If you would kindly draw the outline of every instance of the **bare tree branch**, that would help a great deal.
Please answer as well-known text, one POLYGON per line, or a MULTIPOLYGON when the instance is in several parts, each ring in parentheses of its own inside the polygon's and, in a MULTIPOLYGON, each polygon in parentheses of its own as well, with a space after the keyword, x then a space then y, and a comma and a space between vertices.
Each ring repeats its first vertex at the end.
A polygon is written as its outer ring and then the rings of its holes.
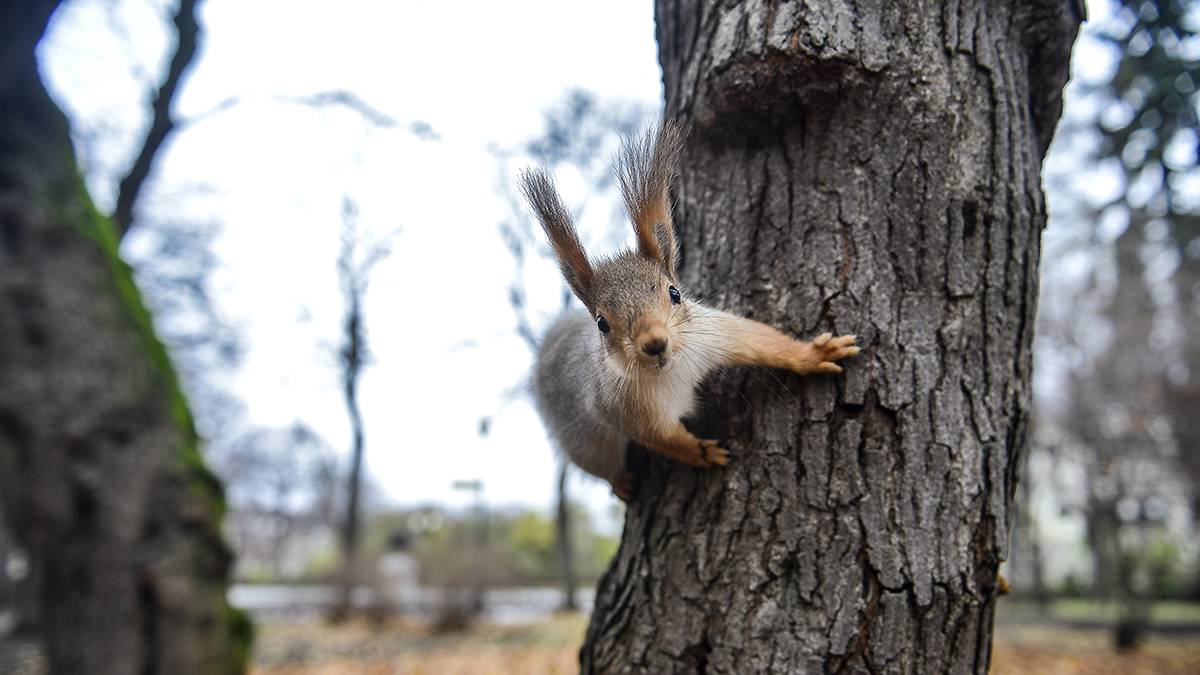
POLYGON ((220 113, 232 108, 242 102, 242 98, 238 96, 231 96, 224 99, 215 105, 199 113, 176 121, 175 125, 177 130, 183 130, 220 113))
POLYGON ((119 237, 123 237, 128 232, 133 220, 133 207, 163 145, 175 127, 171 108, 182 77, 192 62, 196 53, 200 29, 195 17, 198 0, 181 0, 173 21, 177 31, 177 47, 169 65, 166 77, 157 92, 152 107, 152 118, 151 125, 139 154, 128 172, 120 181, 116 207, 112 217, 119 237))
MULTIPOLYGON (((389 128, 398 125, 396 120, 368 103, 359 96, 348 90, 328 90, 300 96, 275 95, 270 98, 275 101, 298 104, 314 108, 341 106, 359 114, 368 123, 378 127, 389 128)), ((237 96, 229 96, 208 109, 190 117, 180 119, 175 122, 176 129, 182 129, 196 124, 247 101, 244 97, 237 96)), ((426 122, 418 120, 409 124, 408 131, 420 139, 433 141, 440 140, 441 136, 426 122)))
POLYGON ((330 90, 304 96, 277 96, 278 100, 296 103, 312 107, 322 107, 332 105, 339 105, 350 109, 360 114, 369 122, 378 127, 391 127, 396 125, 396 120, 375 108, 354 93, 348 90, 330 90))

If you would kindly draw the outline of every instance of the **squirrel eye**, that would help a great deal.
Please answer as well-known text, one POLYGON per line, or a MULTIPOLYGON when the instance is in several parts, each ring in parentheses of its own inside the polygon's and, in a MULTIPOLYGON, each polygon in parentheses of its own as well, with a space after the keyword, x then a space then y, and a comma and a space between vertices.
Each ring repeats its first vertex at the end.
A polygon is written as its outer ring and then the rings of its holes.
POLYGON ((674 286, 670 286, 668 290, 669 295, 670 299, 673 304, 681 304, 681 295, 679 291, 674 286))
POLYGON ((597 316, 597 325, 601 333, 607 335, 610 331, 610 327, 608 323, 603 316, 597 316))

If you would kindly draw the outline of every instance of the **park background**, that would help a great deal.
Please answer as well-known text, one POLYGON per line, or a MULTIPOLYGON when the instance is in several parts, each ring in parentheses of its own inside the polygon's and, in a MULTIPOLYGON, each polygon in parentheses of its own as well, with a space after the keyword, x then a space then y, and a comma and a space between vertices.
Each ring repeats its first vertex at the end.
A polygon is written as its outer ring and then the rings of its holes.
MULTIPOLYGON (((259 619, 258 668, 269 673, 387 663, 396 672, 435 655, 467 673, 491 668, 571 670, 583 620, 561 608, 587 609, 593 585, 619 541, 623 509, 602 483, 561 467, 524 388, 537 336, 569 301, 542 238, 512 188, 517 170, 536 163, 553 170, 591 250, 610 250, 630 241, 608 168, 620 138, 653 123, 663 105, 652 8, 648 3, 235 3, 210 1, 194 6, 198 49, 170 101, 171 130, 130 205, 122 248, 184 380, 209 461, 227 486, 226 534, 237 556, 233 599, 259 619), (358 618, 328 624, 345 555, 340 545, 357 438, 363 451, 358 618)), ((1035 357, 1035 422, 1020 492, 1020 525, 1005 573, 1014 590, 999 616, 997 664, 1107 657, 1118 646, 1135 645, 1139 667, 1195 669, 1200 661, 1200 549, 1195 539, 1200 457, 1195 428, 1199 326, 1200 240, 1176 236, 1195 229, 1200 202, 1196 122, 1200 3, 1094 1, 1075 48, 1062 123, 1043 170, 1049 203, 1035 357)), ((47 86, 68 117, 85 180, 100 211, 120 215, 122 194, 155 119, 154 99, 177 52, 177 6, 154 0, 72 0, 59 9, 38 51, 47 86)), ((20 626, 21 548, 0 532, 0 635, 20 626)))

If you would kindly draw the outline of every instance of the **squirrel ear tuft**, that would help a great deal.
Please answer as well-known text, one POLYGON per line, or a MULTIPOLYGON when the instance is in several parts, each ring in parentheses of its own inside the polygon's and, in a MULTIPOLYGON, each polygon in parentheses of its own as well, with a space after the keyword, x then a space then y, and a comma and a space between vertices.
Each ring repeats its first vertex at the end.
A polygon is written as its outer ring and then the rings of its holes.
POLYGON ((593 309, 592 286, 594 272, 577 234, 575 226, 554 185, 552 178, 543 169, 530 169, 521 173, 520 187, 531 209, 540 222, 554 251, 564 278, 575 294, 589 309, 593 309))
POLYGON ((653 126, 637 139, 625 137, 615 168, 625 204, 637 236, 638 253, 662 265, 668 276, 675 277, 678 250, 671 212, 670 185, 676 174, 684 133, 677 124, 670 120, 664 120, 661 124, 653 126))

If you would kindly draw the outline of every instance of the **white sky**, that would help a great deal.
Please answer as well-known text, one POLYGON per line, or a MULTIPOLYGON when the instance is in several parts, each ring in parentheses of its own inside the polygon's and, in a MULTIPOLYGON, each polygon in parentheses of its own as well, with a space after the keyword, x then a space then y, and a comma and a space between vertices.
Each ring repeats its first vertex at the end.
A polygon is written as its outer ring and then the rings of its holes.
MULTIPOLYGON (((526 376, 529 352, 511 331, 514 321, 506 294, 513 264, 496 231, 505 213, 497 164, 487 146, 516 147, 542 130, 542 112, 576 86, 601 96, 657 104, 662 96, 651 5, 639 2, 582 3, 554 1, 516 3, 244 2, 210 0, 202 4, 203 48, 177 100, 176 114, 184 118, 202 113, 233 95, 243 103, 187 128, 169 144, 145 196, 152 209, 218 217, 223 229, 214 246, 219 260, 214 289, 219 308, 239 326, 248 350, 229 388, 244 401, 250 422, 270 427, 304 421, 340 450, 349 445, 349 427, 339 393, 333 356, 341 307, 336 272, 343 194, 358 200, 363 225, 380 236, 399 228, 392 255, 375 269, 365 307, 375 364, 363 376, 361 398, 367 429, 367 465, 373 479, 395 503, 467 501, 450 487, 454 479, 483 478, 489 504, 551 505, 556 464, 535 412, 525 400, 511 404, 495 417, 489 438, 478 437, 478 419, 500 410, 502 392, 526 376), (273 99, 346 89, 398 122, 394 128, 374 129, 346 109, 314 109, 273 99), (417 120, 430 124, 442 140, 421 140, 406 129, 417 120), (478 347, 453 349, 470 340, 478 347)), ((121 41, 100 1, 77 0, 61 8, 40 53, 51 91, 75 121, 105 123, 88 178, 98 204, 110 208, 114 191, 110 177, 125 167, 144 130, 146 86, 163 70, 171 8, 158 1, 125 0, 116 15, 133 39, 121 41)), ((607 487, 576 477, 573 490, 597 510, 610 505, 607 487)), ((556 296, 558 279, 547 266, 535 276, 547 297, 556 296)), ((138 239, 132 236, 125 253, 136 261, 138 239)))

